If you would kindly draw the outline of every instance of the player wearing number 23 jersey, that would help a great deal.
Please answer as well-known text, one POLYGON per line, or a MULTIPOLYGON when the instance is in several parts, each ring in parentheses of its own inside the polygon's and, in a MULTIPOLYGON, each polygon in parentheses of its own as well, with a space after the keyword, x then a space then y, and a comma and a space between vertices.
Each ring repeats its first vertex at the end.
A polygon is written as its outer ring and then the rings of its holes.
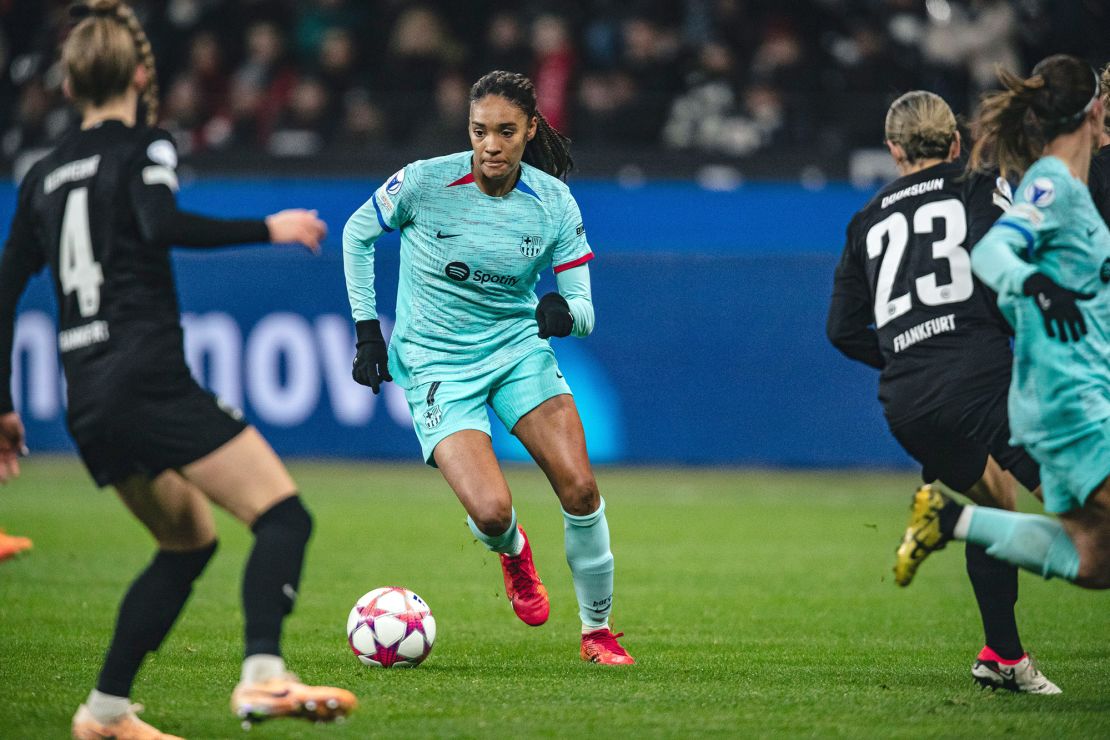
MULTIPOLYGON (((1037 466, 1025 450, 1011 445, 1006 402, 1012 361, 1009 332, 993 303, 993 295, 972 274, 969 250, 997 219, 1010 194, 1006 182, 987 175, 965 176, 959 157, 961 143, 953 113, 940 97, 925 91, 913 91, 893 102, 886 120, 887 145, 902 176, 881 190, 850 222, 843 256, 836 271, 827 329, 833 344, 850 357, 881 369, 879 396, 894 437, 921 465, 925 483, 937 480, 986 504, 1008 509, 1014 506, 1013 482, 998 470, 999 466, 1032 491, 1040 485, 1037 466)), ((1020 640, 1014 614, 1018 588, 1016 568, 990 558, 982 547, 967 547, 967 567, 983 620, 986 644, 972 667, 972 676, 982 684, 1038 693, 1058 691, 1029 661, 1020 640), (1021 675, 1018 681, 1006 679, 1010 669, 1021 675)), ((895 572, 898 583, 905 585, 912 573, 895 572)))

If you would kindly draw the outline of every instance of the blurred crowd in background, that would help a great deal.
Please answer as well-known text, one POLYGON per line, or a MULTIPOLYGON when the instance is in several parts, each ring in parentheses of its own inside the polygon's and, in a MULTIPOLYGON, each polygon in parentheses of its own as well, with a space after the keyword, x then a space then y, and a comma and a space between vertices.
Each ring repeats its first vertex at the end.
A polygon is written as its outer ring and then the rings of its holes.
MULTIPOLYGON (((366 150, 413 151, 424 157, 465 148, 469 85, 487 70, 505 69, 527 73, 536 83, 541 109, 551 123, 589 151, 662 151, 702 160, 740 161, 801 151, 816 160, 846 156, 853 149, 881 145, 884 109, 900 92, 921 87, 941 93, 959 113, 969 114, 981 92, 994 86, 997 63, 1022 72, 1048 53, 1070 52, 1099 64, 1110 61, 1110 1, 1098 0, 577 0, 534 2, 363 0, 133 0, 157 55, 162 100, 161 125, 175 134, 182 153, 200 160, 247 152, 305 162, 319 157, 348 158, 366 150)), ((71 22, 64 0, 0 0, 0 159, 10 165, 21 152, 48 147, 76 122, 62 97, 57 48, 71 22)))

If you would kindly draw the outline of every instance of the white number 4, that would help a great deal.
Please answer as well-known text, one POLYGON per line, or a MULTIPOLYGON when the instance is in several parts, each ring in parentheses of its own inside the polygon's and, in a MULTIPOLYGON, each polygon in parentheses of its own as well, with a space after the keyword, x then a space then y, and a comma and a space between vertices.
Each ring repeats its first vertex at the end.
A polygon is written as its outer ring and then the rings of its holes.
MULTIPOLYGON (((918 297, 924 305, 934 306, 965 301, 971 297, 974 289, 969 252, 962 246, 968 232, 963 204, 956 198, 926 203, 916 211, 913 217, 913 233, 922 235, 932 233, 935 218, 944 219, 946 226, 944 239, 932 243, 932 258, 947 260, 950 268, 951 282, 945 285, 938 285, 936 272, 917 277, 915 284, 918 297)), ((900 264, 909 240, 909 225, 903 213, 895 212, 871 228, 865 237, 869 259, 883 256, 876 282, 874 311, 876 328, 880 328, 890 321, 910 311, 913 304, 909 293, 892 298, 891 294, 900 264), (889 242, 883 255, 884 238, 889 242)))
POLYGON ((67 198, 61 232, 59 277, 63 294, 68 296, 76 291, 79 311, 82 318, 98 314, 100 303, 100 287, 104 281, 101 265, 94 260, 88 214, 88 188, 79 188, 70 192, 67 198))

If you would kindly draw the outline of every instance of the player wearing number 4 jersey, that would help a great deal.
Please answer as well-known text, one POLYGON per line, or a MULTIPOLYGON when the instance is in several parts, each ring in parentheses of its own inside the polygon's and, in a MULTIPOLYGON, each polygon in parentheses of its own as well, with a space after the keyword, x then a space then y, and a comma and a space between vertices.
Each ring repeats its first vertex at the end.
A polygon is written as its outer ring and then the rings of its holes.
MULTIPOLYGON (((886 143, 902 176, 881 190, 850 222, 844 253, 836 270, 828 324, 829 340, 847 356, 881 370, 878 394, 893 435, 921 465, 925 482, 937 480, 987 505, 1010 509, 1015 507, 1014 478, 1032 491, 1040 486, 1037 467, 1024 450, 1010 446, 1006 400, 1012 360, 1008 330, 993 305, 992 295, 973 277, 968 249, 1000 215, 993 177, 964 178, 955 118, 945 102, 933 93, 918 91, 905 94, 891 105, 886 120, 886 143)), ((1014 612, 1017 595, 1017 570, 988 556, 982 547, 967 546, 967 567, 983 620, 986 644, 973 665, 972 674, 982 684, 1035 693, 1060 692, 1032 665, 1020 642, 1014 612)))
POLYGON ((326 227, 311 211, 284 211, 264 220, 216 220, 182 212, 176 207, 176 149, 166 133, 150 127, 157 117, 154 62, 147 39, 132 10, 117 0, 93 0, 74 9, 80 19, 62 49, 65 89, 82 112, 82 126, 30 170, 21 186, 18 206, 0 265, 0 479, 19 472, 13 464, 24 443, 23 427, 9 395, 15 308, 29 278, 47 265, 52 275, 59 316, 58 342, 67 380, 68 424, 85 464, 99 486, 113 485, 126 506, 156 538, 158 551, 124 597, 96 687, 72 718, 72 734, 78 738, 156 739, 172 738, 137 718, 129 691, 146 655, 160 647, 217 547, 211 501, 251 527, 255 542, 242 580, 246 647, 240 683, 232 693, 232 709, 247 721, 287 715, 327 721, 353 710, 356 697, 342 689, 306 686, 286 672, 280 649, 281 625, 293 606, 312 522, 285 467, 257 432, 221 406, 193 380, 186 365, 169 253, 170 245, 209 246, 268 241, 301 243, 316 251, 326 227), (148 126, 136 125, 139 94, 144 98, 148 126))
POLYGON ((567 558, 573 577, 583 628, 580 655, 593 662, 616 665, 633 663, 609 628, 614 573, 605 506, 590 468, 582 426, 568 385, 559 369, 547 338, 588 335, 594 324, 587 263, 592 257, 577 205, 561 179, 571 167, 566 141, 537 111, 534 85, 521 74, 490 72, 472 87, 469 125, 472 151, 412 163, 387 180, 349 220, 344 231, 344 267, 358 339, 354 379, 378 392, 380 383, 394 378, 405 390, 425 462, 438 467, 466 510, 472 534, 501 557, 507 595, 518 617, 530 626, 545 623, 549 610, 547 591, 536 573, 528 540, 517 522, 510 492, 492 449, 486 404, 524 445, 546 474, 562 504, 567 558), (400 230, 401 256, 396 322, 388 352, 378 323, 374 279, 374 243, 383 233, 400 230), (535 288, 542 270, 553 267, 559 291, 536 301, 535 288))

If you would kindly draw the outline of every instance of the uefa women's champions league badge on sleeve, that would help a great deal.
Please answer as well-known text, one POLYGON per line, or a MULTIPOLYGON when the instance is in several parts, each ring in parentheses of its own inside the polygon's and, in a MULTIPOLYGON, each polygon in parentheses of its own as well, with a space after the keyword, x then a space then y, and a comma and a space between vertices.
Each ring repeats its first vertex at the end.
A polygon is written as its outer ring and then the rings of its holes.
POLYGON ((523 237, 519 248, 522 255, 528 258, 533 258, 539 255, 542 249, 541 244, 541 239, 537 236, 529 236, 527 235, 523 237))
POLYGON ((385 188, 385 192, 391 195, 395 195, 400 191, 403 184, 404 176, 404 169, 402 169, 397 171, 387 182, 385 188))
POLYGON ((1051 204, 1055 198, 1055 186, 1052 180, 1046 177, 1038 177, 1025 188, 1023 195, 1026 201, 1039 208, 1044 208, 1051 204))

